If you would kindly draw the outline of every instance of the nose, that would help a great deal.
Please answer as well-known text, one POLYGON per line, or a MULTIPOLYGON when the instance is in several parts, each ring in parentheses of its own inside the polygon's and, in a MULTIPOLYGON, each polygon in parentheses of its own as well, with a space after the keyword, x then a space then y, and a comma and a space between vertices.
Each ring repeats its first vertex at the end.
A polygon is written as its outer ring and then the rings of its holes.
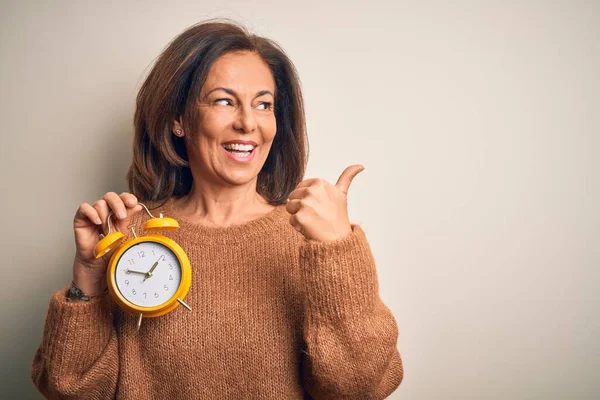
POLYGON ((257 129, 257 124, 255 116, 253 112, 252 107, 248 106, 243 106, 238 108, 237 114, 234 123, 234 129, 242 131, 246 133, 252 132, 257 129))

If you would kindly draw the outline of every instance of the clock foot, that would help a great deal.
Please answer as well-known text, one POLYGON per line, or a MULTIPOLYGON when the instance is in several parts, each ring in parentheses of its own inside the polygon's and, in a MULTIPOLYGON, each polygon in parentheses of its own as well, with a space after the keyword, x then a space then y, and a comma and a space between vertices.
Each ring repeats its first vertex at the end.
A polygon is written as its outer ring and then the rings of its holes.
POLYGON ((185 307, 190 311, 192 311, 191 307, 185 303, 182 299, 178 298, 177 299, 181 305, 182 304, 185 307))
POLYGON ((138 318, 137 326, 138 332, 141 326, 143 315, 142 313, 139 313, 138 318))

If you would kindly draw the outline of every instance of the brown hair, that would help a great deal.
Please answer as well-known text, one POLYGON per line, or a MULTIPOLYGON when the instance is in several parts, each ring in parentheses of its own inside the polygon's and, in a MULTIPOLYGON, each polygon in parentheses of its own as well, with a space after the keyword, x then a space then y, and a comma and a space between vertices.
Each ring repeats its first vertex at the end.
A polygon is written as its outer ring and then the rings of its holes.
POLYGON ((166 201, 172 196, 181 197, 190 191, 193 180, 183 139, 172 134, 174 120, 180 117, 185 132, 193 141, 199 109, 196 105, 203 85, 210 69, 217 58, 229 52, 240 51, 251 51, 256 53, 270 66, 275 82, 275 96, 274 103, 277 131, 267 159, 258 176, 257 191, 272 204, 282 204, 304 176, 308 155, 308 145, 303 102, 299 78, 293 64, 278 44, 271 40, 251 34, 244 28, 231 21, 219 21, 211 20, 191 26, 171 41, 160 55, 138 93, 134 121, 135 133, 133 145, 133 159, 127 175, 129 190, 141 201, 166 201))

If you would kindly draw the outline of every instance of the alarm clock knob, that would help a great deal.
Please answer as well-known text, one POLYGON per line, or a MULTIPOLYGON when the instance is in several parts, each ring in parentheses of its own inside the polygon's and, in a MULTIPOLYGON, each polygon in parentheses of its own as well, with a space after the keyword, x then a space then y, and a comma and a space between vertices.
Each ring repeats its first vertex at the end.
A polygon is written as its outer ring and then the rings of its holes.
POLYGON ((167 217, 163 217, 163 214, 161 213, 159 218, 153 218, 147 221, 144 225, 144 229, 151 232, 162 231, 170 231, 174 230, 179 229, 179 224, 175 219, 167 217))
POLYGON ((94 255, 96 259, 101 257, 109 252, 116 247, 119 246, 122 241, 125 237, 124 233, 118 232, 112 232, 107 235, 101 240, 98 242, 94 248, 94 255))

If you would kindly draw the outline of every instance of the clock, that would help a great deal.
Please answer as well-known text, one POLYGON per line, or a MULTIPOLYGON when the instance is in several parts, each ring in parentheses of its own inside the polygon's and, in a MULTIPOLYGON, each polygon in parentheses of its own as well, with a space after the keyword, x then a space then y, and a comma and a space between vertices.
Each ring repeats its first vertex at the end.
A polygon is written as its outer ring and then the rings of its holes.
POLYGON ((151 233, 138 236, 132 226, 133 237, 126 240, 124 234, 118 231, 112 232, 111 223, 112 211, 108 216, 108 233, 94 248, 94 257, 99 258, 116 248, 108 263, 107 272, 107 284, 109 292, 117 305, 125 311, 138 317, 138 330, 144 317, 158 317, 173 311, 180 305, 191 311, 190 307, 184 301, 191 285, 191 268, 189 260, 181 246, 168 237, 153 232, 170 231, 180 228, 177 221, 171 218, 166 218, 161 213, 159 218, 154 217, 145 205, 139 203, 152 218, 144 224, 144 230, 151 233))

